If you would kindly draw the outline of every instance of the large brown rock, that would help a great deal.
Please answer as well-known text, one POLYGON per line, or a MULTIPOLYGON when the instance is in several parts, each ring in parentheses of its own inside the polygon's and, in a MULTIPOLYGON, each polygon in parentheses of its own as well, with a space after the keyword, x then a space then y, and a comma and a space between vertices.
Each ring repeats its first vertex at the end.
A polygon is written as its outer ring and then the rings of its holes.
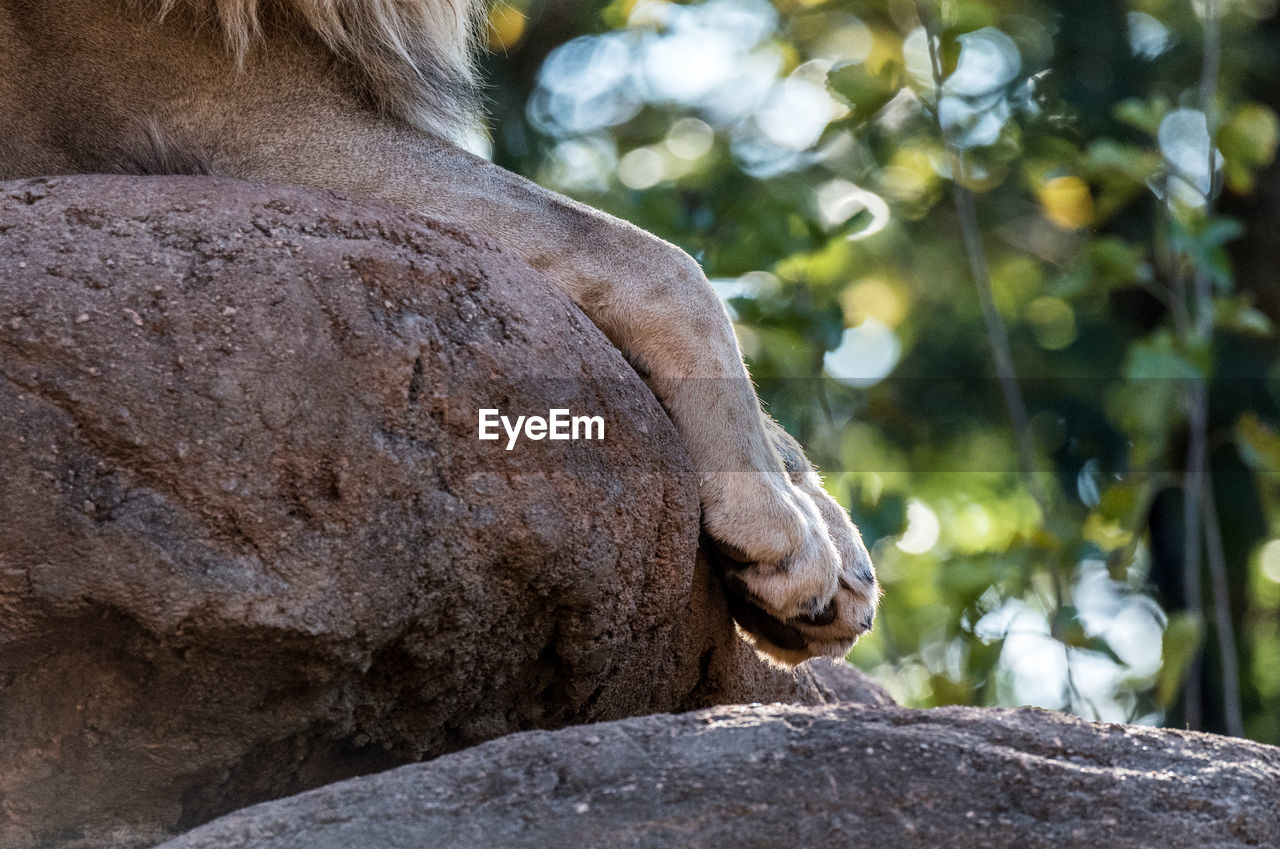
POLYGON ((855 674, 788 676, 764 665, 735 637, 714 577, 697 556, 698 498, 689 464, 663 411, 616 350, 555 288, 495 246, 423 218, 321 192, 184 178, 83 177, 0 183, 0 847, 144 845, 246 804, 472 745, 509 732, 748 700, 887 699, 855 674), (606 420, 604 442, 481 442, 476 438, 478 407, 533 415, 561 406, 606 420))
POLYGON ((1044 711, 960 708, 914 711, 893 707, 844 705, 818 708, 767 706, 721 708, 680 716, 653 716, 554 732, 524 732, 433 761, 353 780, 232 814, 163 845, 162 849, 620 849, 818 849, 866 846, 882 849, 1234 849, 1280 846, 1280 749, 1214 735, 1096 724, 1044 711))

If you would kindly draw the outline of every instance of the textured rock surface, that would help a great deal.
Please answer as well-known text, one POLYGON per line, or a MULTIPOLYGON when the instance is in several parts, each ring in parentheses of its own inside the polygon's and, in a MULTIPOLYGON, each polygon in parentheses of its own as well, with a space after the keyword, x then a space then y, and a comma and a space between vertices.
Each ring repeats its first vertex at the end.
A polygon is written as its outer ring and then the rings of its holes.
POLYGON ((144 845, 246 804, 460 748, 510 732, 739 701, 887 699, 857 675, 818 668, 795 680, 760 663, 734 635, 714 579, 699 557, 696 486, 673 429, 653 397, 599 332, 542 279, 492 246, 424 219, 322 193, 184 178, 81 177, 0 185, 0 847, 144 845), (556 406, 606 418, 604 443, 525 442, 513 449, 475 439, 478 407, 532 415, 556 406))
POLYGON ((730 847, 756 849, 869 846, 941 849, 1219 849, 1280 846, 1280 749, 1212 735, 1095 724, 1040 711, 955 708, 927 711, 848 705, 822 708, 760 707, 717 708, 683 716, 653 716, 555 732, 525 732, 429 762, 353 780, 233 814, 164 845, 164 849, 481 849, 730 847))

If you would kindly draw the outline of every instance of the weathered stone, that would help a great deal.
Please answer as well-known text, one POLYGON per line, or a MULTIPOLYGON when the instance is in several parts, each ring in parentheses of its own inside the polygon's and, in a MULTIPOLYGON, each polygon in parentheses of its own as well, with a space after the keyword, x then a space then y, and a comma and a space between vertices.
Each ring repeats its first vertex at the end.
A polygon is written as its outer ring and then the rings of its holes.
POLYGON ((943 849, 1225 849, 1280 846, 1280 749, 1213 735, 1098 724, 1036 710, 953 708, 917 712, 895 707, 844 705, 833 707, 730 707, 677 716, 653 716, 560 731, 520 733, 436 760, 353 780, 237 812, 168 843, 161 849, 587 849, 724 849, 811 849, 854 846, 943 849))
POLYGON ((322 192, 199 179, 96 177, 0 183, 0 847, 144 845, 247 804, 465 747, 510 732, 741 701, 887 697, 854 673, 817 669, 793 678, 763 665, 735 636, 712 572, 696 557, 699 507, 691 468, 666 415, 616 350, 560 293, 527 267, 484 241, 423 218, 322 192), (480 442, 477 408, 526 415, 561 407, 606 419, 604 442, 480 442))

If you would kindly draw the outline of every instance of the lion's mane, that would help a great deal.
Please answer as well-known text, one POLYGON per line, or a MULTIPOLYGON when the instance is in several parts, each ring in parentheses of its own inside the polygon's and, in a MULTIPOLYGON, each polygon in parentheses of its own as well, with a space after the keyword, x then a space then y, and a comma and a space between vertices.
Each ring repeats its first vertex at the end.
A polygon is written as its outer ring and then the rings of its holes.
POLYGON ((243 62, 260 38, 266 21, 305 27, 314 32, 333 53, 356 68, 365 79, 371 99, 384 110, 423 130, 457 136, 479 115, 479 93, 474 58, 483 23, 484 0, 143 0, 161 19, 178 10, 217 19, 230 50, 243 62))

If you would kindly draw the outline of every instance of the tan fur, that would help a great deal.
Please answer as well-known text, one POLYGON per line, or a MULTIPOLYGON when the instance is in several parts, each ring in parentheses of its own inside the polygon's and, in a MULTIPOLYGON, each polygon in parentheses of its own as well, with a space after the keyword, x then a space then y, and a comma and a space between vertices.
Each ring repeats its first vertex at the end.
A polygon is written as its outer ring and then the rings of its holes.
POLYGON ((162 19, 179 9, 216 18, 231 52, 242 66, 263 34, 263 13, 291 16, 314 32, 335 55, 355 66, 367 80, 371 95, 384 110, 420 129, 456 138, 473 126, 478 114, 478 88, 473 59, 483 23, 483 3, 472 0, 285 0, 272 5, 261 0, 145 0, 140 4, 162 19))
POLYGON ((0 0, 0 179, 73 172, 200 173, 330 188, 379 198, 487 235, 559 285, 637 368, 672 417, 698 473, 705 530, 739 565, 727 566, 728 583, 742 622, 759 648, 784 665, 817 655, 840 656, 871 624, 879 592, 867 551, 846 513, 827 493, 797 445, 761 413, 726 314, 696 262, 677 248, 627 223, 555 194, 472 155, 444 139, 466 125, 473 77, 467 55, 477 9, 465 0, 156 0, 141 8, 136 0, 0 0))

